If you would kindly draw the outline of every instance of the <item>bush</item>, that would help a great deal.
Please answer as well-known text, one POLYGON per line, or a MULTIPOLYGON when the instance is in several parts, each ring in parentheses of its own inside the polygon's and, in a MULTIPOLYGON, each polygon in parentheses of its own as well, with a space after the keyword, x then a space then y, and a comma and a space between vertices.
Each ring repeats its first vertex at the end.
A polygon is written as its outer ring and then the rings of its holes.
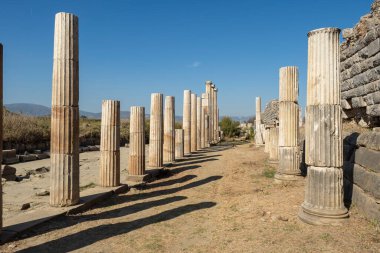
POLYGON ((229 117, 223 117, 220 123, 221 131, 223 131, 225 137, 230 137, 228 138, 237 137, 241 134, 240 133, 239 122, 231 120, 233 119, 229 117))

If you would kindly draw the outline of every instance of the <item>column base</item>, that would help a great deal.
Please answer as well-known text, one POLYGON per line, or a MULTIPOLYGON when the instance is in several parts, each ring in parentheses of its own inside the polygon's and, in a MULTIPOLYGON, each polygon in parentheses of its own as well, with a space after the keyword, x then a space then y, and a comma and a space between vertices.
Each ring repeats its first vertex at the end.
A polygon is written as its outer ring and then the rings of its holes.
MULTIPOLYGON (((298 215, 299 219, 308 224, 315 225, 330 225, 337 226, 342 225, 343 222, 349 217, 348 210, 344 208, 340 210, 336 210, 325 213, 317 212, 306 207, 302 203, 300 211, 298 215)), ((319 210, 317 211, 321 211, 323 210, 319 210)))
POLYGON ((286 182, 291 181, 298 181, 303 179, 304 178, 300 175, 302 174, 288 174, 276 173, 274 176, 275 182, 278 183, 286 182))

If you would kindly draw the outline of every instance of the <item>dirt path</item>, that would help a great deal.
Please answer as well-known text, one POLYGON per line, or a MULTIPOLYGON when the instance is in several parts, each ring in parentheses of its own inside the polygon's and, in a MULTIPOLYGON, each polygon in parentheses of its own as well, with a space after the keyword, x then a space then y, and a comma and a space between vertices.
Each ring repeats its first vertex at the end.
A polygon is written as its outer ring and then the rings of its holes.
POLYGON ((298 220, 297 215, 299 207, 303 200, 304 188, 304 180, 294 184, 282 185, 274 184, 272 176, 275 170, 266 163, 267 156, 262 149, 258 149, 249 144, 245 144, 234 147, 214 147, 212 152, 201 152, 171 168, 172 175, 153 182, 141 189, 135 189, 125 194, 117 196, 87 212, 80 215, 65 217, 47 223, 35 229, 18 240, 0 247, 0 252, 190 252, 380 252, 380 234, 379 225, 367 221, 352 208, 351 217, 342 227, 318 227, 305 224, 298 220))

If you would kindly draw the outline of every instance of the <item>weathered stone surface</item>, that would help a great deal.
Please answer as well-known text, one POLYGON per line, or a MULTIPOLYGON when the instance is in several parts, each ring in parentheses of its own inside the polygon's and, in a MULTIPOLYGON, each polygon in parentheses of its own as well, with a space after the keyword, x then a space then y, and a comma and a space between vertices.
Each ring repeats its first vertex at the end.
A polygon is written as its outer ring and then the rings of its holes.
POLYGON ((279 158, 279 153, 278 149, 279 149, 278 143, 279 139, 279 128, 275 127, 271 127, 270 129, 269 127, 269 144, 270 142, 269 149, 269 160, 273 162, 278 162, 279 158))
POLYGON ((273 100, 269 101, 265 108, 264 112, 262 114, 262 122, 266 125, 276 124, 278 122, 279 118, 279 101, 277 100, 273 100))
POLYGON ((183 129, 175 129, 175 159, 182 159, 184 156, 184 133, 183 129))
POLYGON ((202 122, 201 118, 202 102, 201 97, 197 97, 197 111, 196 109, 197 115, 197 125, 196 129, 197 137, 197 150, 200 150, 202 145, 201 144, 201 122, 202 122))
POLYGON ((144 129, 145 123, 145 108, 137 106, 132 106, 130 110, 130 138, 128 168, 128 175, 132 176, 139 175, 137 176, 145 175, 145 133, 144 129))
POLYGON ((367 105, 364 100, 363 97, 355 97, 351 99, 352 107, 353 108, 355 108, 366 107, 367 105))
POLYGON ((378 199, 380 199, 380 174, 372 172, 357 164, 349 163, 345 163, 344 166, 344 173, 345 177, 365 191, 365 192, 378 199))
POLYGON ((263 133, 261 130, 261 126, 262 122, 261 117, 261 97, 256 97, 256 113, 255 128, 256 132, 255 133, 255 144, 258 146, 260 146, 264 144, 264 138, 263 133))
POLYGON ((279 146, 286 147, 294 147, 298 145, 298 136, 299 128, 298 130, 299 122, 299 108, 298 104, 291 102, 284 102, 280 101, 279 106, 279 146))
POLYGON ((172 96, 166 96, 165 99, 165 104, 164 125, 164 140, 163 155, 163 159, 165 163, 170 163, 175 161, 175 98, 172 96))
POLYGON ((367 107, 366 109, 366 113, 370 116, 380 116, 380 104, 375 104, 377 105, 372 105, 367 107))
POLYGON ((354 184, 352 186, 352 201, 362 213, 364 213, 367 218, 369 219, 373 219, 380 220, 380 204, 372 197, 366 194, 364 191, 354 184))
POLYGON ((185 155, 187 155, 191 153, 191 91, 189 90, 185 90, 184 92, 183 111, 183 120, 184 140, 184 151, 185 155))
POLYGON ((205 139, 209 141, 206 141, 205 145, 206 149, 208 147, 210 147, 210 141, 209 143, 210 137, 209 138, 210 130, 210 116, 206 114, 205 117, 205 139))
POLYGON ((380 132, 372 131, 374 132, 369 132, 360 134, 357 138, 357 145, 365 147, 368 149, 374 150, 376 151, 380 151, 380 132))
POLYGON ((66 13, 58 13, 55 17, 54 50, 52 90, 51 138, 51 170, 50 187, 51 191, 50 198, 50 205, 55 206, 67 206, 79 203, 79 111, 78 107, 79 93, 79 89, 78 26, 78 19, 75 15, 66 13))
POLYGON ((102 103, 101 135, 100 156, 100 165, 99 180, 99 184, 104 187, 114 187, 120 185, 120 101, 112 100, 103 100, 102 103))
POLYGON ((191 152, 193 152, 197 151, 197 95, 193 93, 191 95, 191 152))
POLYGON ((207 112, 208 103, 207 94, 203 92, 201 102, 202 106, 201 111, 201 148, 205 148, 206 146, 206 142, 205 127, 205 116, 207 112))
POLYGON ((290 180, 291 176, 298 176, 301 174, 300 167, 300 151, 298 146, 294 146, 296 147, 279 147, 279 166, 275 176, 276 179, 283 180, 290 180))
POLYGON ((151 96, 150 124, 149 148, 149 167, 156 168, 163 167, 163 94, 157 93, 153 93, 151 96))
POLYGON ((352 108, 348 101, 344 99, 341 100, 341 105, 343 109, 351 109, 352 108))
POLYGON ((355 163, 359 164, 367 169, 380 173, 380 152, 378 151, 371 150, 364 147, 359 147, 355 152, 355 163))

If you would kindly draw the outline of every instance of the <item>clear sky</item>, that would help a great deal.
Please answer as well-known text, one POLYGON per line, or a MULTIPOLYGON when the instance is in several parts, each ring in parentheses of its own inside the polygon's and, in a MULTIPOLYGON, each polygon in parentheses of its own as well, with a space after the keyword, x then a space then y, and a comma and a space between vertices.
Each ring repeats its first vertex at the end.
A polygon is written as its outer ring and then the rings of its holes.
POLYGON ((145 105, 149 113, 150 93, 157 92, 176 96, 176 115, 182 115, 183 89, 190 89, 198 94, 203 93, 205 80, 212 80, 219 88, 220 115, 249 116, 254 114, 254 97, 262 96, 263 106, 271 99, 278 97, 278 71, 281 66, 298 65, 300 70, 300 104, 305 105, 307 56, 307 32, 316 28, 329 27, 345 28, 354 26, 362 16, 369 12, 372 0, 227 0, 102 0, 0 0, 0 42, 4 44, 4 103, 27 102, 51 106, 51 91, 54 21, 55 13, 63 11, 73 13, 79 17, 80 55, 80 109, 93 112, 101 112, 101 99, 117 99, 121 101, 121 110, 128 110, 131 105, 145 105))

